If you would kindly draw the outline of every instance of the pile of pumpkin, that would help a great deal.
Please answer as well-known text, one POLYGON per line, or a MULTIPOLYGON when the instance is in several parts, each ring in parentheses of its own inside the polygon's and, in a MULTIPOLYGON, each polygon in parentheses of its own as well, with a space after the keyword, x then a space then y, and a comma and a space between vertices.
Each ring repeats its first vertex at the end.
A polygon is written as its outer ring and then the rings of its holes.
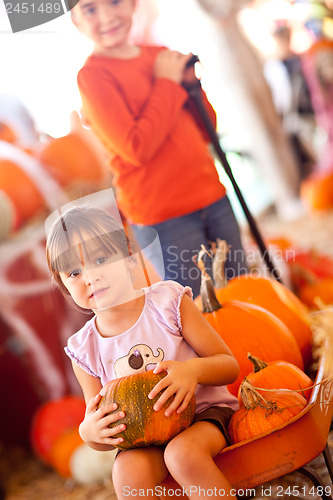
POLYGON ((9 237, 31 220, 57 208, 71 199, 85 194, 89 194, 105 185, 107 177, 106 163, 101 152, 101 147, 96 147, 96 140, 92 141, 92 135, 73 119, 71 132, 62 137, 39 140, 28 148, 20 143, 19 137, 5 124, 0 121, 0 241, 9 237))
POLYGON ((240 374, 236 381, 228 386, 228 390, 240 399, 240 407, 230 419, 229 430, 232 442, 239 442, 275 428, 292 418, 305 407, 311 393, 312 381, 305 372, 312 364, 312 335, 310 319, 307 309, 294 293, 279 282, 271 278, 249 275, 238 276, 226 283, 224 275, 224 266, 228 253, 228 245, 223 241, 218 241, 214 252, 212 269, 213 279, 207 273, 202 259, 205 249, 199 254, 197 262, 202 274, 201 295, 195 300, 209 323, 213 326, 233 352, 240 366, 240 374))
MULTIPOLYGON (((274 361, 266 363, 248 353, 247 358, 254 369, 244 379, 238 390, 238 396, 240 407, 231 417, 228 428, 231 441, 235 443, 275 429, 287 422, 301 411, 307 404, 312 391, 313 382, 301 369, 291 363, 283 361, 274 361)), ((195 396, 181 414, 174 413, 169 417, 164 416, 164 411, 171 402, 171 397, 158 413, 153 408, 158 396, 152 401, 148 397, 149 393, 160 379, 164 377, 165 373, 155 375, 152 370, 147 372, 135 374, 111 381, 104 388, 103 396, 100 402, 101 407, 118 401, 120 409, 126 413, 125 417, 111 426, 126 423, 126 429, 121 434, 125 441, 117 446, 123 450, 154 445, 164 445, 176 435, 191 425, 195 414, 195 396)))
POLYGON ((295 294, 308 309, 313 310, 318 310, 318 300, 326 305, 333 304, 333 257, 311 248, 310 249, 298 248, 293 242, 286 238, 275 238, 268 241, 280 251, 282 257, 288 268, 290 277, 290 285, 295 294))
POLYGON ((79 425, 83 420, 85 412, 85 403, 82 397, 69 395, 45 403, 37 410, 31 424, 30 439, 33 451, 43 463, 53 468, 61 477, 73 479, 80 484, 91 484, 104 479, 110 478, 116 451, 102 452, 95 451, 83 442, 79 434, 79 425))

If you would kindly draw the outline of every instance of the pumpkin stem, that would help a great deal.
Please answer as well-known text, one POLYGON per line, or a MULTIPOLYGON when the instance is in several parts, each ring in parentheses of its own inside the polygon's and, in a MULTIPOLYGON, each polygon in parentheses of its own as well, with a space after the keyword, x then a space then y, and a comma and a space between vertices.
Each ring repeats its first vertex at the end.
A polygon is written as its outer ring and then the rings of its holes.
POLYGON ((241 385, 241 398, 246 410, 249 410, 258 407, 256 406, 267 407, 267 402, 264 398, 245 377, 241 385))
POLYGON ((212 279, 207 272, 203 260, 203 256, 206 254, 210 255, 206 248, 201 244, 201 249, 198 255, 195 259, 193 259, 197 266, 201 272, 201 280, 200 293, 202 304, 202 313, 210 313, 218 310, 222 307, 217 298, 215 293, 214 284, 212 279))
POLYGON ((247 353, 247 358, 251 361, 253 365, 253 369, 254 373, 256 373, 263 369, 267 367, 267 363, 257 357, 253 356, 251 353, 247 353))
POLYGON ((241 385, 241 396, 243 404, 247 411, 255 408, 259 406, 265 410, 266 409, 265 418, 274 412, 282 412, 283 408, 278 408, 277 402, 273 401, 267 401, 255 388, 245 377, 241 385))
POLYGON ((217 298, 215 292, 214 285, 212 279, 204 269, 201 274, 201 281, 200 292, 202 303, 202 313, 210 313, 218 310, 222 307, 217 298))
POLYGON ((225 264, 228 258, 229 246, 226 241, 218 238, 216 242, 213 247, 213 256, 214 254, 212 265, 212 271, 214 284, 217 289, 225 287, 227 285, 227 281, 225 275, 225 264))

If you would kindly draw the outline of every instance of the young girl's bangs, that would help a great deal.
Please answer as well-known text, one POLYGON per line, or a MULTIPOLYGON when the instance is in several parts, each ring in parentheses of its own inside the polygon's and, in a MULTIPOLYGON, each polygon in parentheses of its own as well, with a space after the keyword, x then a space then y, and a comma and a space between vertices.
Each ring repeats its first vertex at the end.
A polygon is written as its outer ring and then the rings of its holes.
POLYGON ((123 258, 132 255, 135 250, 134 244, 130 243, 125 232, 123 227, 106 211, 98 207, 84 206, 79 207, 72 207, 65 212, 56 220, 51 228, 47 238, 46 247, 46 254, 48 266, 52 274, 55 281, 59 286, 64 295, 70 295, 63 283, 60 274, 63 273, 70 273, 75 269, 80 268, 86 259, 89 265, 100 257, 107 257, 114 256, 113 259, 123 258))
POLYGON ((123 251, 114 244, 113 240, 118 238, 122 235, 116 234, 121 231, 114 231, 110 234, 100 233, 94 231, 86 232, 85 230, 83 235, 79 229, 69 234, 67 231, 60 235, 60 241, 55 246, 58 250, 56 254, 50 256, 53 269, 58 272, 68 272, 78 265, 82 265, 87 258, 88 262, 98 255, 102 254, 107 256, 119 254, 124 257, 123 251))

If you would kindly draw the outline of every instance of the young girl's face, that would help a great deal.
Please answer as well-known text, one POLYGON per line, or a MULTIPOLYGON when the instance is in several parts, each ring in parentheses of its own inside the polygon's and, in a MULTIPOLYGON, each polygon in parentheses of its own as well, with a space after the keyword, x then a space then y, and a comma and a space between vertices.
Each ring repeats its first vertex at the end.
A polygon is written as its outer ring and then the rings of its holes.
POLYGON ((77 28, 95 43, 95 50, 103 53, 114 54, 121 56, 121 51, 128 46, 128 35, 132 25, 132 19, 135 8, 135 0, 79 0, 78 4, 73 10, 72 19, 77 28))
POLYGON ((83 308, 95 311, 104 310, 129 301, 133 299, 133 287, 129 268, 133 267, 133 261, 128 257, 124 257, 119 251, 111 252, 99 244, 97 240, 91 239, 88 243, 78 240, 77 244, 70 250, 71 257, 66 271, 60 272, 60 276, 63 283, 76 303, 83 308))

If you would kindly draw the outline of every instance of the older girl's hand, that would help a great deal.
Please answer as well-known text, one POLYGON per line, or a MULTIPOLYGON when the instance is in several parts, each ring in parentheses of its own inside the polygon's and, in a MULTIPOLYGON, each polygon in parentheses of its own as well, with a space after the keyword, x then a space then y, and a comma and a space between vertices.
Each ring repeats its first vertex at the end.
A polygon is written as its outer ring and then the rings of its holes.
POLYGON ((164 78, 172 80, 176 83, 181 84, 184 78, 186 70, 186 64, 191 58, 193 54, 183 54, 177 51, 166 49, 159 52, 155 60, 154 73, 155 78, 164 78))
POLYGON ((159 411, 170 397, 174 396, 174 400, 168 407, 165 412, 165 416, 169 416, 175 411, 180 414, 187 406, 194 394, 197 384, 197 375, 193 360, 183 362, 175 361, 163 361, 158 363, 154 370, 155 374, 165 371, 167 372, 166 376, 158 382, 148 396, 150 399, 154 399, 162 390, 163 392, 154 405, 154 410, 159 411))
POLYGON ((108 426, 112 423, 116 422, 124 417, 125 413, 123 411, 115 412, 118 406, 117 404, 113 403, 104 407, 98 408, 98 404, 101 398, 100 393, 90 400, 86 408, 85 417, 79 428, 80 435, 84 442, 88 444, 93 444, 106 445, 112 447, 116 446, 125 440, 121 437, 114 438, 113 436, 120 433, 126 429, 126 424, 120 424, 111 428, 108 426))

